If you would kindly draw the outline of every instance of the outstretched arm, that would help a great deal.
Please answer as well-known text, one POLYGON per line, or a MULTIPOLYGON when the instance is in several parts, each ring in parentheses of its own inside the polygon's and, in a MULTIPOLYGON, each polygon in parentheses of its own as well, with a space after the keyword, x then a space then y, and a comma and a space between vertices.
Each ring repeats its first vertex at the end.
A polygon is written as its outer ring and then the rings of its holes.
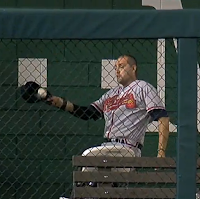
POLYGON ((95 120, 102 118, 102 114, 94 107, 91 105, 90 105, 87 107, 83 106, 79 106, 74 104, 71 102, 60 97, 54 96, 50 97, 52 98, 47 99, 47 103, 53 106, 68 112, 76 117, 77 117, 84 120, 94 119, 95 120))

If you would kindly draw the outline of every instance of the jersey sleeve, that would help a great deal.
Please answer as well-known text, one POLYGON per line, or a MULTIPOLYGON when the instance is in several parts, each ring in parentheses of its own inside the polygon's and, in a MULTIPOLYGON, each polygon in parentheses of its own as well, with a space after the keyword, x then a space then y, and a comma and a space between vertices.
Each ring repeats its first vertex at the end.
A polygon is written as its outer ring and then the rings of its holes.
POLYGON ((146 83, 142 89, 144 99, 146 107, 147 112, 151 111, 155 109, 165 109, 165 106, 162 101, 158 94, 157 90, 150 84, 148 83, 146 83))
POLYGON ((96 108, 94 109, 96 109, 102 114, 103 113, 104 103, 105 95, 102 96, 102 97, 95 101, 90 104, 94 107, 96 108))

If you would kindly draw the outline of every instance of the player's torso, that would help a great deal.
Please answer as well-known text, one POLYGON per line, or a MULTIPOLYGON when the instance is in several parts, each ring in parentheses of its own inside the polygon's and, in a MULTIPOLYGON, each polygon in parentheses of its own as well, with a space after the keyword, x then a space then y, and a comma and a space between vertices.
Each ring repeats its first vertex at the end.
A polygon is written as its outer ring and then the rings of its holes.
POLYGON ((147 119, 147 115, 145 103, 142 93, 142 88, 137 84, 141 81, 137 80, 136 81, 132 83, 132 84, 125 88, 119 87, 116 88, 107 93, 106 100, 104 101, 104 105, 103 110, 106 123, 105 126, 105 131, 106 137, 125 137, 129 136, 130 133, 134 133, 135 130, 143 128, 144 124, 145 123, 147 119))

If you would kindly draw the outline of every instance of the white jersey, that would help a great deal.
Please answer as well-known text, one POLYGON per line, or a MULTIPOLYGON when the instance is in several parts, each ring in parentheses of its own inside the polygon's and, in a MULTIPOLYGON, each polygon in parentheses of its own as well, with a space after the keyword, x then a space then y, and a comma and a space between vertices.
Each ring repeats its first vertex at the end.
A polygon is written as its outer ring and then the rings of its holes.
POLYGON ((126 143, 134 146, 138 143, 143 144, 145 134, 147 127, 147 125, 151 122, 151 118, 148 112, 154 109, 165 109, 161 99, 158 95, 157 90, 150 84, 142 80, 136 80, 126 87, 119 86, 106 92, 100 99, 92 103, 93 106, 104 115, 105 122, 104 137, 107 138, 116 138, 120 139, 121 138, 126 140, 126 143))

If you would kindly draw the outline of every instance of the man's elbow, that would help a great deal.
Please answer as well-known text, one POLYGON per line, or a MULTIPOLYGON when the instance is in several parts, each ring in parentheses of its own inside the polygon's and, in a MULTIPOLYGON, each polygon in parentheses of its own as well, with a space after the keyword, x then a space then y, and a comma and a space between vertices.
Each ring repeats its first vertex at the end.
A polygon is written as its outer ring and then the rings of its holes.
POLYGON ((157 120, 160 122, 168 122, 169 124, 170 118, 171 117, 161 117, 157 120))
POLYGON ((165 133, 169 132, 169 128, 170 118, 168 117, 162 117, 158 119, 159 124, 159 128, 161 132, 165 132, 165 133))

